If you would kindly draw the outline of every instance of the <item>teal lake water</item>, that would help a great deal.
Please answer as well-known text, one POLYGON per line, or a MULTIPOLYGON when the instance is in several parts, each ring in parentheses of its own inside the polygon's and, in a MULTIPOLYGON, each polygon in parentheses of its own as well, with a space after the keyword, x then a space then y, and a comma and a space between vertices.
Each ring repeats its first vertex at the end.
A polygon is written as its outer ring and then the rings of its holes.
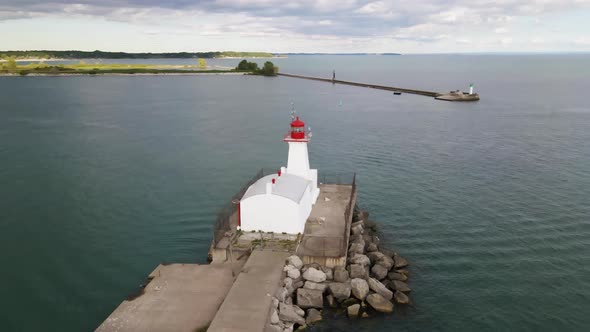
MULTIPOLYGON (((311 126, 310 163, 321 172, 357 172, 359 202, 381 226, 384 242, 410 260, 413 307, 398 309, 394 315, 354 322, 342 319, 325 321, 313 331, 586 331, 590 325, 590 104, 585 90, 590 86, 590 55, 433 55, 425 56, 297 56, 273 60, 284 72, 330 76, 334 68, 337 78, 437 91, 464 88, 473 81, 483 100, 476 103, 449 103, 423 97, 281 77, 215 76, 71 77, 0 77, 0 320, 3 331, 90 331, 97 327, 128 294, 133 293, 159 262, 205 262, 216 212, 260 167, 278 167, 286 163, 287 147, 281 139, 289 123, 290 102, 294 102, 300 116, 311 126)), ((235 66, 239 60, 210 60, 210 65, 235 66)), ((189 63, 185 60, 161 60, 170 63, 189 63)))

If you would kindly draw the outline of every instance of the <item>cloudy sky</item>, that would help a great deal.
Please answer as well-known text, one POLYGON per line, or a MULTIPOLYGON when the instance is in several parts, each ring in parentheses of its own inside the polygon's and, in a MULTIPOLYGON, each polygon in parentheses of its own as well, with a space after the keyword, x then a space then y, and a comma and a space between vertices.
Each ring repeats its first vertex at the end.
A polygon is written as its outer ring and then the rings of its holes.
POLYGON ((377 52, 424 53, 481 52, 567 52, 590 51, 590 0, 338 0, 78 0, 0 0, 0 49, 68 49, 143 52, 234 50, 239 51, 296 52, 377 52))

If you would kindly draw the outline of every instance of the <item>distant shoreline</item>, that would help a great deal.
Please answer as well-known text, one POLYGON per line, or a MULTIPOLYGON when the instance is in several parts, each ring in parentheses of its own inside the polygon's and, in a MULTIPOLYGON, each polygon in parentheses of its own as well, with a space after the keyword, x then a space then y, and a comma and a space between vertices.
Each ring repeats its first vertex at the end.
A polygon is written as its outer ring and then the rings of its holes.
POLYGON ((245 72, 232 72, 210 73, 186 72, 188 73, 167 73, 164 72, 160 73, 98 73, 94 74, 84 73, 29 73, 26 75, 21 75, 18 73, 0 73, 0 77, 62 77, 85 76, 90 76, 94 77, 99 76, 230 76, 251 75, 251 73, 245 72))
MULTIPOLYGON (((94 60, 98 61, 109 60, 193 60, 195 59, 183 58, 147 58, 143 59, 137 58, 23 58, 21 59, 15 59, 16 62, 40 62, 63 61, 89 61, 94 60)), ((272 57, 224 57, 210 58, 206 60, 215 59, 266 59, 289 58, 286 56, 274 56, 272 57)), ((4 59, 0 59, 0 64, 8 61, 4 59)))
POLYGON ((16 59, 195 59, 200 59, 227 58, 231 57, 240 58, 251 58, 255 57, 268 58, 275 56, 276 54, 265 52, 246 52, 224 51, 200 52, 140 52, 136 53, 128 52, 92 51, 68 50, 8 50, 4 51, 0 51, 0 57, 4 58, 8 58, 12 57, 16 59))
MULTIPOLYGON (((57 58, 55 59, 35 58, 27 58, 23 59, 15 59, 16 62, 36 62, 55 61, 78 61, 82 59, 61 59, 57 58)), ((8 61, 4 59, 0 59, 0 63, 6 62, 8 61)))

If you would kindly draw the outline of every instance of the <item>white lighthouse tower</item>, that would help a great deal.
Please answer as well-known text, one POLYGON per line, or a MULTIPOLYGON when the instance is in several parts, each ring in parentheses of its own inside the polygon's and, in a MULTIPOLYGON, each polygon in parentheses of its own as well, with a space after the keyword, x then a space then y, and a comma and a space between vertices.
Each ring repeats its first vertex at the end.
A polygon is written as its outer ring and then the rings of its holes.
POLYGON ((249 187, 241 199, 239 205, 239 217, 238 226, 245 231, 257 231, 293 234, 303 233, 306 222, 317 199, 320 191, 317 182, 318 169, 310 169, 308 153, 308 144, 311 136, 309 132, 305 130, 305 123, 296 116, 290 124, 290 130, 283 138, 289 147, 287 167, 281 167, 277 173, 268 175, 259 179, 249 187))
POLYGON ((311 133, 305 130, 305 124, 298 116, 290 123, 290 131, 284 136, 284 141, 288 143, 289 148, 287 165, 286 169, 282 168, 283 172, 299 176, 312 182, 313 204, 316 201, 319 194, 319 190, 317 187, 317 169, 310 169, 310 166, 307 146, 311 137, 311 133))

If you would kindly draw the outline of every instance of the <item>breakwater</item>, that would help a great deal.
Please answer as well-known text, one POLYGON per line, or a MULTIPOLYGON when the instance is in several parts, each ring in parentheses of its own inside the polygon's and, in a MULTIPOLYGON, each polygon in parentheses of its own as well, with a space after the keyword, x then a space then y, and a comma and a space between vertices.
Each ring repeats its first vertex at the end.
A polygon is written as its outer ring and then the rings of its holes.
POLYGON ((375 89, 395 92, 398 93, 405 93, 419 95, 436 98, 437 100, 456 101, 475 101, 479 100, 479 94, 469 94, 465 93, 457 94, 456 90, 448 93, 441 93, 432 91, 412 89, 402 88, 398 87, 356 82, 308 76, 283 73, 278 73, 277 76, 282 76, 303 79, 318 81, 336 84, 340 84, 375 89))
POLYGON ((332 79, 314 77, 308 76, 289 74, 281 73, 276 74, 280 76, 320 81, 337 84, 341 84, 362 87, 390 91, 421 95, 431 97, 436 97, 441 94, 436 92, 431 91, 410 89, 372 84, 332 79))

